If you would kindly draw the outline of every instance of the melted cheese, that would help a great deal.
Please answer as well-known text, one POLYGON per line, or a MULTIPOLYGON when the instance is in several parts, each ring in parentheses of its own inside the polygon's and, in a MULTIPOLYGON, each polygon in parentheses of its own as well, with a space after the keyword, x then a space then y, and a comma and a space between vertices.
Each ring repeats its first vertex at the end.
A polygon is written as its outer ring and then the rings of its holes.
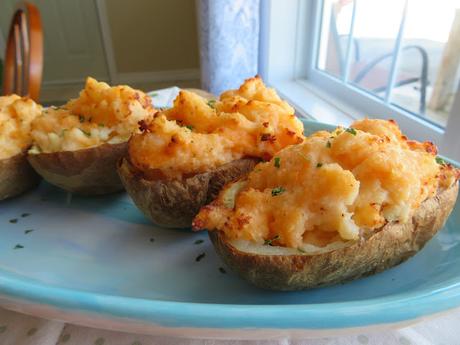
POLYGON ((281 149, 289 145, 303 141, 303 124, 294 116, 294 109, 280 99, 274 90, 265 87, 260 78, 247 79, 239 89, 226 92, 216 102, 210 102, 192 92, 182 91, 175 100, 172 108, 157 114, 152 122, 145 125, 144 133, 133 136, 129 144, 130 159, 135 166, 144 171, 159 170, 165 175, 172 178, 179 178, 184 174, 208 171, 228 162, 247 156, 269 159, 281 149))
POLYGON ((154 110, 149 97, 140 91, 135 90, 127 86, 119 86, 111 87, 105 83, 99 82, 92 78, 88 78, 85 87, 80 93, 78 98, 70 101, 60 108, 52 107, 45 110, 32 124, 32 135, 35 146, 31 153, 45 152, 72 151, 96 146, 106 143, 120 143, 128 140, 132 133, 138 131, 138 122, 153 116, 154 110))
POLYGON ((281 151, 269 162, 258 164, 238 192, 234 201, 234 208, 230 207, 226 195, 231 187, 224 189, 214 203, 202 209, 194 222, 194 227, 221 230, 232 240, 244 240, 259 244, 269 240, 276 245, 293 248, 301 248, 306 243, 322 247, 334 242, 360 239, 360 231, 372 231, 391 221, 406 222, 425 199, 434 196, 439 188, 444 188, 457 180, 458 172, 454 169, 438 165, 435 159, 436 150, 433 144, 408 141, 394 122, 366 119, 353 124, 353 129, 338 128, 332 132, 320 131, 307 138, 303 144, 291 146, 281 151))
POLYGON ((30 133, 31 127, 31 123, 41 112, 41 106, 37 104, 32 100, 28 98, 16 95, 0 96, 0 159, 5 159, 18 154, 25 150, 30 146, 32 141, 30 133))

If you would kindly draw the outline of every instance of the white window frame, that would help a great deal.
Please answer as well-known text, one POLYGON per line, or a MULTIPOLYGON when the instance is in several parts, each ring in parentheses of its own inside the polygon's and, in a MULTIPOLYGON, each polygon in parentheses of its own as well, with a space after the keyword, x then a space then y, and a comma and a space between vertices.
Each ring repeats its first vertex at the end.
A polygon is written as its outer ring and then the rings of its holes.
POLYGON ((395 119, 408 137, 422 141, 433 141, 440 149, 441 153, 460 161, 460 85, 445 129, 432 124, 392 104, 382 104, 378 98, 353 86, 342 84, 335 78, 315 68, 319 33, 321 21, 322 0, 261 0, 261 22, 259 56, 259 73, 269 85, 275 87, 281 95, 292 104, 300 115, 323 122, 346 126, 355 120, 366 116, 388 119, 395 119))

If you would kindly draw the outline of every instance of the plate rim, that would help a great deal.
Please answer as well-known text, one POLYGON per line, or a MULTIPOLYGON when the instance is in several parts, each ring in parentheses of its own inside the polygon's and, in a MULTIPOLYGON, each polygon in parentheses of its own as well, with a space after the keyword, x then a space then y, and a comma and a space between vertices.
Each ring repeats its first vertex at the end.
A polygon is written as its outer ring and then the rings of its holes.
POLYGON ((23 280, 1 270, 0 279, 0 294, 8 297, 55 307, 60 310, 95 313, 101 315, 145 321, 168 327, 217 328, 248 328, 309 329, 338 329, 399 322, 414 319, 460 306, 460 276, 446 281, 454 283, 448 286, 435 289, 427 288, 408 293, 401 293, 358 301, 334 302, 315 304, 234 304, 187 302, 148 299, 125 296, 109 295, 54 286, 23 280), (278 315, 274 320, 273 315, 278 315))

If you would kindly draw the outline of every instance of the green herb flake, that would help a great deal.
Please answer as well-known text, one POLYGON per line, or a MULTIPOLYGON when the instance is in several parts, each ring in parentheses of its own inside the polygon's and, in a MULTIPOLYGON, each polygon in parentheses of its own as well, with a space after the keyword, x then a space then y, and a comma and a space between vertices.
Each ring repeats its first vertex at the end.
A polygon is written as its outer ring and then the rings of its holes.
POLYGON ((204 240, 200 239, 197 240, 193 243, 196 245, 200 244, 204 242, 204 240))
POLYGON ((209 100, 207 103, 208 106, 214 109, 215 109, 215 106, 216 100, 209 100))
POLYGON ((104 127, 106 126, 102 123, 100 123, 99 122, 98 127, 104 127))
POLYGON ((323 166, 323 163, 317 163, 316 167, 319 168, 323 166))
POLYGON ((223 274, 226 274, 226 270, 222 267, 219 267, 219 272, 223 274))
POLYGON ((440 157, 438 155, 435 159, 437 164, 444 165, 448 164, 440 157))
POLYGON ((275 157, 274 160, 274 165, 276 168, 280 168, 280 164, 281 158, 279 157, 275 157))
POLYGON ((355 129, 350 127, 351 128, 348 128, 345 130, 346 132, 351 134, 355 136, 357 133, 355 129))
POLYGON ((26 217, 30 216, 30 213, 22 213, 21 216, 21 217, 25 218, 23 217, 26 217))
POLYGON ((271 239, 268 239, 264 241, 264 245, 274 246, 273 245, 273 241, 275 241, 281 238, 279 237, 281 236, 277 235, 271 239))
POLYGON ((9 222, 13 224, 16 224, 18 221, 18 219, 16 218, 12 219, 10 219, 9 222))
POLYGON ((331 142, 329 141, 327 141, 326 146, 327 148, 331 148, 331 142))
POLYGON ((158 96, 158 93, 156 92, 153 92, 149 93, 150 98, 151 97, 155 97, 158 96))
POLYGON ((202 253, 198 255, 195 260, 197 262, 201 261, 205 256, 205 253, 202 253))
POLYGON ((334 133, 332 134, 335 134, 337 136, 343 133, 343 130, 341 129, 336 129, 334 133))
POLYGON ((28 229, 23 232, 26 234, 28 234, 34 231, 34 229, 28 229))
POLYGON ((277 196, 281 194, 287 190, 281 186, 279 187, 275 187, 277 188, 272 189, 271 194, 273 196, 277 196))
POLYGON ((85 135, 88 137, 92 136, 91 135, 91 133, 84 130, 80 128, 80 131, 85 135))
POLYGON ((17 249, 23 249, 24 247, 24 246, 20 244, 16 244, 14 248, 12 248, 16 250, 17 249))
POLYGON ((191 125, 186 125, 188 126, 184 126, 187 128, 191 131, 193 130, 193 126, 191 125))
POLYGON ((81 115, 79 115, 79 122, 82 123, 85 121, 85 117, 81 115))
POLYGON ((67 130, 68 132, 68 129, 67 129, 62 129, 59 135, 60 137, 64 137, 64 136, 67 130))

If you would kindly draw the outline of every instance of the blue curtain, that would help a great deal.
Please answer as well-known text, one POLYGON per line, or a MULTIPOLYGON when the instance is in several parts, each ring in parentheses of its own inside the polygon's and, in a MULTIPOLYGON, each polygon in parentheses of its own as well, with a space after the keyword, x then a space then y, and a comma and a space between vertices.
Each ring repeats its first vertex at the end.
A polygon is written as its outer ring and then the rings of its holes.
POLYGON ((243 80, 257 74, 259 34, 259 0, 198 0, 198 9, 200 44, 201 79, 203 88, 217 95, 228 89, 237 88, 243 80))

